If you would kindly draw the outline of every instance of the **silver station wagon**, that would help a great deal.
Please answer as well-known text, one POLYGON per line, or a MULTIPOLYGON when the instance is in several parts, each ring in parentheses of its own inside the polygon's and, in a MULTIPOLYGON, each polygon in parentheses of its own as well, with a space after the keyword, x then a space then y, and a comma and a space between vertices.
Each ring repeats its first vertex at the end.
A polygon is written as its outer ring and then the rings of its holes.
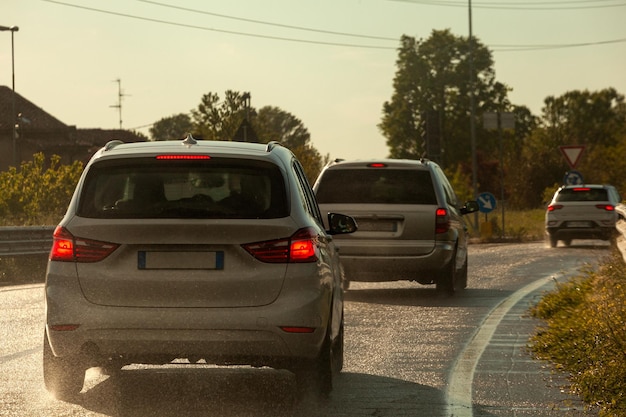
POLYGON ((95 154, 84 170, 66 214, 55 230, 45 284, 46 304, 43 367, 45 386, 59 398, 70 398, 82 391, 86 368, 96 366, 115 371, 129 364, 167 364, 171 361, 225 365, 266 366, 293 371, 300 387, 313 387, 316 393, 327 394, 332 388, 332 375, 340 371, 343 363, 343 314, 342 271, 332 235, 352 232, 357 228, 352 218, 334 213, 323 219, 301 165, 290 151, 276 143, 265 144, 201 141, 189 137, 183 141, 131 143, 112 142, 95 154))

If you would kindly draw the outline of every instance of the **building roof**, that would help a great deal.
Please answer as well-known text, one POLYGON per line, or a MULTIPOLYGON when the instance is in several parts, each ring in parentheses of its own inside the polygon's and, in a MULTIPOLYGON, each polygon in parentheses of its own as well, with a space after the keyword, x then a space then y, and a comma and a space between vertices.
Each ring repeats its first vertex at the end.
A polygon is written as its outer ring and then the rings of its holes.
MULTIPOLYGON (((85 146, 102 146, 110 140, 119 139, 125 142, 134 142, 146 140, 143 137, 131 131, 116 129, 111 130, 95 128, 83 129, 77 129, 72 125, 67 125, 57 119, 16 92, 15 95, 15 108, 16 114, 21 113, 22 117, 21 122, 22 128, 30 132, 57 132, 65 134, 72 132, 72 137, 75 144, 85 146)), ((13 112, 13 93, 12 89, 6 86, 0 85, 0 134, 7 134, 12 131, 14 121, 10 119, 13 112)), ((58 137, 51 137, 51 140, 58 141, 58 137)), ((39 140, 43 139, 40 135, 39 140)))
MULTIPOLYGON (((15 93, 15 116, 21 112, 24 122, 29 124, 29 129, 44 130, 62 130, 69 129, 67 125, 57 119, 16 92, 15 93)), ((0 85, 0 131, 8 131, 13 129, 14 120, 12 120, 13 108, 13 92, 11 88, 0 85)))

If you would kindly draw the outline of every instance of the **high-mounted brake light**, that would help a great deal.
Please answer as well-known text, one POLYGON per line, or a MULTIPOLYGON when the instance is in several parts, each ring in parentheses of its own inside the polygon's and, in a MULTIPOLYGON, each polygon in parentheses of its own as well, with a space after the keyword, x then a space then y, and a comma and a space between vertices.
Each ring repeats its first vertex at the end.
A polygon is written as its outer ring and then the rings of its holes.
POLYGON ((304 228, 299 230, 291 237, 242 245, 245 250, 257 259, 263 262, 272 263, 294 263, 315 262, 318 260, 317 251, 317 235, 312 228, 304 228))
POLYGON ((447 209, 443 208, 437 208, 436 212, 435 229, 435 234, 445 233, 449 231, 450 227, 450 221, 447 209))
POLYGON ((157 161, 158 160, 208 160, 212 158, 208 155, 180 154, 169 154, 165 155, 160 155, 156 156, 157 161))
POLYGON ((580 187, 576 188, 573 188, 573 191, 576 192, 586 192, 591 190, 590 188, 586 187, 580 187))
POLYGON ((383 163, 372 163, 368 164, 368 167, 375 168, 382 168, 387 167, 387 164, 383 163))
POLYGON ((73 236, 68 230, 58 225, 53 234, 53 242, 49 257, 50 261, 73 262, 79 262, 83 263, 96 262, 103 260, 120 246, 112 243, 92 240, 73 236))

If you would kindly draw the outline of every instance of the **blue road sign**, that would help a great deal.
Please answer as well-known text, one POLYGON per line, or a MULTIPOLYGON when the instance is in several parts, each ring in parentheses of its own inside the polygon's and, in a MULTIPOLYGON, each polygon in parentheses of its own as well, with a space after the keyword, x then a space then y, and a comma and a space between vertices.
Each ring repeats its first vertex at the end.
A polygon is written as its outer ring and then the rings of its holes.
POLYGON ((564 185, 579 185, 584 184, 583 176, 580 172, 575 170, 571 170, 566 173, 563 181, 564 185))
POLYGON ((480 193, 477 198, 477 201, 479 205, 479 211, 483 213, 488 213, 492 211, 496 208, 496 200, 495 196, 491 193, 487 192, 480 193))

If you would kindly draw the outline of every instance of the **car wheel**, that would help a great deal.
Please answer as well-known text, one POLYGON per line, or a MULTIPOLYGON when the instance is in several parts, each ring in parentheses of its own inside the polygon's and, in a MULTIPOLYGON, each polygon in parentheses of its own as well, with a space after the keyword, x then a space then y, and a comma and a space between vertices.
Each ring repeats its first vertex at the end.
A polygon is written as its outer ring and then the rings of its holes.
POLYGON ((549 235, 549 243, 551 248, 555 248, 557 246, 558 242, 558 241, 555 236, 549 235))
POLYGON ((332 370, 333 374, 337 374, 341 372, 343 368, 344 364, 344 321, 342 316, 339 333, 335 341, 333 342, 332 347, 331 356, 332 354, 332 370))
POLYGON ((86 369, 80 360, 76 361, 63 358, 59 358, 55 357, 49 344, 47 334, 44 334, 43 353, 43 376, 46 389, 58 399, 63 400, 74 398, 79 394, 83 387, 86 369))
POLYGON ((332 390, 333 362, 331 344, 328 336, 318 357, 314 360, 305 361, 298 366, 295 371, 298 392, 300 396, 305 396, 308 392, 316 396, 327 397, 332 390))
POLYGON ((456 288, 460 290, 467 288, 468 282, 468 258, 466 254, 464 265, 461 270, 458 276, 457 277, 457 281, 456 288))
POLYGON ((452 256, 450 262, 446 265, 442 269, 439 274, 438 278, 436 282, 436 291, 442 294, 453 295, 455 291, 456 275, 456 250, 452 256))

